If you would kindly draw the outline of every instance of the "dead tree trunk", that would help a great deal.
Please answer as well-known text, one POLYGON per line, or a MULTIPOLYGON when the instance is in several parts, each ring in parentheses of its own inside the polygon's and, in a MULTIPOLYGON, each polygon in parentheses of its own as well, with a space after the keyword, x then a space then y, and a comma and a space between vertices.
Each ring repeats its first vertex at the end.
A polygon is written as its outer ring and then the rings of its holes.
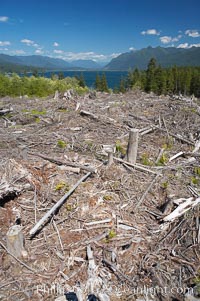
POLYGON ((128 162, 132 163, 130 164, 135 164, 136 162, 137 155, 138 143, 139 130, 137 129, 131 129, 129 133, 129 140, 127 150, 126 157, 128 162))

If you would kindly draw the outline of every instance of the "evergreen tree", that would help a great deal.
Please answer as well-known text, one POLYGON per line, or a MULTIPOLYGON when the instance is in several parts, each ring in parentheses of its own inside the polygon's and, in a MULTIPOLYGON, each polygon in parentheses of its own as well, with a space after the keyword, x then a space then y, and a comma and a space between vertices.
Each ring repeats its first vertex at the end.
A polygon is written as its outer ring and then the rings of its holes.
POLYGON ((132 88, 138 87, 140 88, 142 84, 141 83, 141 74, 139 70, 138 71, 138 67, 137 69, 136 67, 134 71, 129 71, 128 73, 127 82, 126 84, 128 89, 134 89, 132 88))
POLYGON ((195 96, 200 98, 200 67, 199 67, 194 70, 193 70, 191 78, 190 92, 191 96, 192 94, 195 95, 195 96))
POLYGON ((39 74, 37 69, 34 69, 32 73, 33 76, 35 77, 39 77, 39 74))
POLYGON ((97 91, 101 91, 101 80, 99 75, 97 72, 96 77, 95 84, 95 88, 97 91))
POLYGON ((86 85, 83 73, 82 72, 79 78, 78 77, 79 85, 84 88, 86 85))
POLYGON ((166 69, 166 94, 169 94, 170 95, 174 93, 174 84, 173 75, 172 68, 168 68, 170 69, 166 69))
POLYGON ((63 72, 59 72, 58 75, 58 79, 60 80, 64 79, 64 73, 63 72))
POLYGON ((174 88, 174 93, 177 94, 180 92, 180 87, 178 73, 178 68, 175 66, 173 66, 172 71, 173 76, 174 88))
POLYGON ((163 70, 161 66, 158 66, 155 71, 155 84, 153 88, 154 88, 153 92, 159 95, 167 93, 166 92, 166 74, 164 68, 163 70))
POLYGON ((105 73, 103 73, 101 80, 101 91, 104 92, 109 92, 107 81, 105 73))
POLYGON ((133 80, 133 71, 130 69, 128 72, 127 79, 126 80, 126 84, 128 89, 132 89, 134 83, 133 80))
POLYGON ((11 94, 9 94, 10 90, 10 81, 8 77, 1 74, 0 75, 0 96, 3 97, 11 94))
POLYGON ((182 89, 182 93, 185 95, 189 95, 190 91, 191 79, 192 74, 191 73, 191 68, 189 67, 185 67, 187 68, 183 68, 181 73, 182 77, 181 87, 182 89))
POLYGON ((149 62, 148 67, 146 73, 146 82, 145 91, 148 92, 153 91, 154 93, 157 89, 157 87, 155 77, 155 72, 157 67, 156 66, 156 61, 153 57, 149 62))
POLYGON ((124 79, 121 79, 120 82, 119 88, 119 92, 124 93, 126 92, 126 84, 124 79))

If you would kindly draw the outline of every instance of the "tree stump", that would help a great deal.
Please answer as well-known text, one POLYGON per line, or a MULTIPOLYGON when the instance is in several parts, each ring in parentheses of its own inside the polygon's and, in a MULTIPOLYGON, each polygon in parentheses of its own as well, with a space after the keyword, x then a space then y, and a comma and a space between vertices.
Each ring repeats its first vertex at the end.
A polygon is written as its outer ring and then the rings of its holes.
POLYGON ((24 248, 24 238, 22 230, 22 227, 19 225, 14 225, 8 230, 6 238, 7 242, 7 248, 9 252, 13 255, 18 258, 27 256, 27 253, 24 248))
POLYGON ((113 151, 111 150, 107 152, 108 154, 108 161, 107 166, 110 167, 113 163, 113 151))
POLYGON ((126 157, 128 162, 132 163, 130 164, 135 164, 136 162, 137 155, 138 143, 139 130, 137 129, 131 129, 129 133, 129 140, 127 150, 126 157))

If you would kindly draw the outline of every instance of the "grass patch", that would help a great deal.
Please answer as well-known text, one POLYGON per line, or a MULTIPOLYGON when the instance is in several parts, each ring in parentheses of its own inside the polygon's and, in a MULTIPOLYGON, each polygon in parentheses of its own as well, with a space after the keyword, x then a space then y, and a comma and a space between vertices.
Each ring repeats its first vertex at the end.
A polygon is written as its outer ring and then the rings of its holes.
POLYGON ((46 110, 44 110, 40 111, 36 109, 33 109, 29 112, 33 115, 46 115, 46 110))
POLYGON ((55 191, 65 191, 66 192, 70 190, 70 186, 66 183, 62 181, 58 183, 55 187, 55 191))
POLYGON ((67 143, 66 142, 62 140, 58 140, 57 142, 57 146, 62 149, 66 147, 67 145, 67 143))
POLYGON ((124 148, 119 140, 117 140, 115 144, 116 150, 116 152, 123 154, 121 155, 126 155, 126 149, 124 148))
POLYGON ((153 164, 153 162, 149 159, 149 155, 147 153, 143 153, 145 154, 142 154, 142 159, 141 157, 142 164, 148 166, 152 166, 153 164))

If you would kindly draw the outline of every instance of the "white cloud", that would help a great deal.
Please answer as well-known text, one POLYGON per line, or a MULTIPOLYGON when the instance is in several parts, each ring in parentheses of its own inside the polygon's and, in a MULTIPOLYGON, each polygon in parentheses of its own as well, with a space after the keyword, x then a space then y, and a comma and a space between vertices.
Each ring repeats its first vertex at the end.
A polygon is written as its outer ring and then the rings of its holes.
POLYGON ((192 44, 185 43, 178 45, 177 48, 183 48, 188 49, 194 47, 200 47, 200 43, 196 44, 192 44))
POLYGON ((182 37, 182 35, 177 35, 179 36, 172 38, 174 37, 168 36, 166 36, 160 37, 160 41, 164 44, 169 44, 167 43, 175 42, 179 41, 182 37))
POLYGON ((54 47, 58 47, 59 45, 59 43, 55 42, 53 44, 54 47))
POLYGON ((155 29, 149 29, 145 31, 142 31, 141 34, 143 35, 160 35, 160 32, 155 29))
POLYGON ((23 50, 14 50, 16 51, 12 51, 16 54, 21 55, 25 54, 25 51, 23 50))
POLYGON ((28 46, 37 47, 35 48, 41 47, 39 45, 32 40, 26 39, 22 39, 21 42, 22 43, 26 44, 28 46))
POLYGON ((8 52, 10 53, 8 54, 17 55, 24 55, 27 53, 23 50, 12 50, 8 52))
POLYGON ((190 37, 191 37, 195 38, 200 37, 200 32, 197 30, 186 30, 185 33, 187 35, 190 37))
POLYGON ((0 22, 7 22, 9 18, 6 16, 0 16, 0 22))
POLYGON ((172 40, 173 39, 169 36, 162 36, 164 37, 160 37, 160 41, 164 44, 167 44, 171 42, 172 40))
POLYGON ((12 44, 8 41, 0 41, 0 46, 8 46, 12 44))
POLYGON ((200 43, 196 43, 198 44, 192 44, 191 43, 190 48, 193 47, 200 47, 200 43))
POLYGON ((198 44, 191 44, 189 48, 196 47, 200 47, 200 43, 196 43, 198 44))
POLYGON ((130 51, 134 51, 137 50, 133 47, 130 47, 129 49, 130 51))
POLYGON ((28 46, 33 46, 34 42, 34 41, 27 39, 23 39, 20 41, 28 46))
POLYGON ((94 52, 81 52, 77 53, 71 52, 66 52, 59 50, 54 50, 54 53, 58 54, 62 54, 56 57, 63 59, 67 61, 79 60, 80 59, 87 60, 102 61, 102 62, 107 61, 120 55, 122 53, 114 53, 107 55, 102 54, 98 54, 94 52))
POLYGON ((109 58, 115 58, 121 54, 122 53, 111 53, 113 54, 106 56, 109 58))
POLYGON ((177 37, 172 38, 172 42, 176 42, 180 40, 182 37, 182 35, 178 35, 177 37))
POLYGON ((37 49, 36 51, 35 49, 35 54, 39 54, 40 55, 44 54, 44 51, 41 49, 37 49))
POLYGON ((183 43, 181 44, 180 44, 176 47, 179 48, 189 48, 189 44, 187 43, 183 43))
POLYGON ((54 50, 53 52, 57 54, 61 54, 65 52, 61 50, 54 50))

